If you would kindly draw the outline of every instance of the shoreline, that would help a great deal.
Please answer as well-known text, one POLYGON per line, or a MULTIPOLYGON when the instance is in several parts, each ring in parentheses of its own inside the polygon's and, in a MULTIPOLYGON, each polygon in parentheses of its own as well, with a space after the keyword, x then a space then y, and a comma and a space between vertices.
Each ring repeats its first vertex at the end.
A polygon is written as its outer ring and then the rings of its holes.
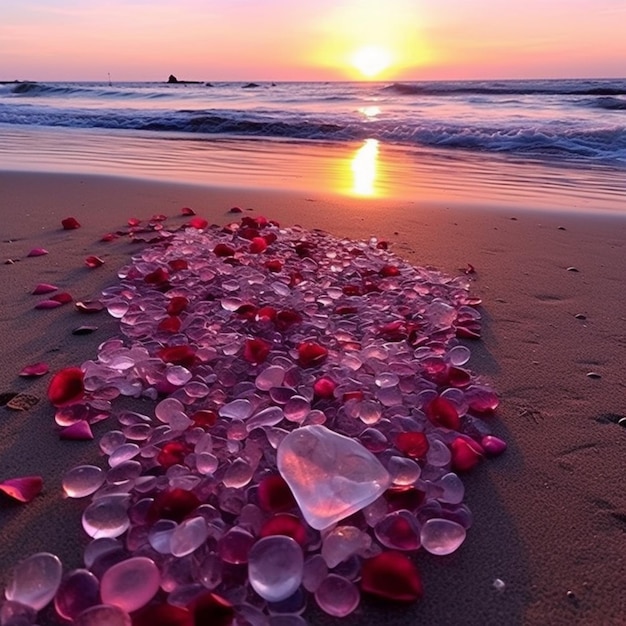
POLYGON ((54 282, 78 298, 96 297, 102 288, 116 281, 116 271, 136 248, 128 242, 99 243, 100 236, 123 226, 130 217, 145 219, 162 212, 175 224, 182 206, 191 206, 202 217, 221 225, 239 217, 227 213, 234 204, 290 226, 295 223, 359 240, 373 235, 390 242, 392 252, 416 265, 433 266, 455 276, 470 263, 476 267, 472 292, 482 298, 483 340, 466 344, 473 350, 469 368, 492 383, 502 400, 493 425, 495 434, 507 440, 510 449, 501 457, 480 466, 464 480, 475 523, 460 551, 443 559, 420 553, 418 561, 425 583, 425 599, 409 609, 363 605, 361 612, 341 621, 316 615, 315 624, 376 624, 383 614, 390 624, 405 624, 409 620, 435 624, 522 624, 619 623, 626 559, 622 548, 626 500, 622 489, 624 429, 615 423, 615 416, 625 416, 626 392, 621 373, 626 325, 626 294, 623 288, 623 261, 626 250, 626 219, 616 216, 475 207, 480 201, 442 206, 426 201, 381 200, 369 201, 331 195, 261 189, 215 188, 98 176, 0 172, 0 215, 4 224, 0 257, 20 260, 1 267, 5 302, 0 320, 1 390, 27 390, 43 399, 30 411, 16 414, 1 407, 0 437, 3 478, 34 473, 44 476, 44 493, 26 506, 3 502, 0 511, 3 539, 0 549, 0 583, 18 560, 38 551, 60 552, 67 569, 75 567, 86 538, 79 525, 84 502, 60 499, 60 476, 83 459, 98 459, 96 441, 113 423, 97 424, 94 442, 61 442, 54 430, 53 410, 44 398, 48 377, 36 380, 17 379, 17 371, 29 363, 47 359, 53 371, 95 357, 97 344, 115 333, 116 322, 101 313, 89 318, 69 310, 33 311, 36 298, 28 293, 37 282, 54 282), (70 330, 82 323, 94 323, 100 330, 87 337, 74 337, 70 330), (72 214, 83 226, 77 231, 61 231, 60 221, 72 214), (82 261, 89 253, 103 257, 105 266, 92 271, 82 261), (37 245, 50 250, 46 257, 24 258, 37 245), (505 581, 501 594, 492 587, 495 578, 505 581), (586 376, 591 370, 602 375, 598 380, 586 376))

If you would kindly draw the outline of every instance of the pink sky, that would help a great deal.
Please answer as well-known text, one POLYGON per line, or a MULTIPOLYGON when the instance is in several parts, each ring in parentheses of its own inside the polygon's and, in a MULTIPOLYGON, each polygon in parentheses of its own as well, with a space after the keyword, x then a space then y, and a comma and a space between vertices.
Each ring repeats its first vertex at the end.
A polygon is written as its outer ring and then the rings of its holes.
POLYGON ((525 0, 519 3, 500 0, 320 0, 305 4, 289 0, 204 0, 21 0, 4 3, 0 23, 0 80, 106 80, 109 72, 114 80, 164 80, 171 72, 184 79, 213 80, 340 80, 362 78, 350 61, 356 51, 365 46, 376 46, 386 52, 392 64, 376 78, 399 80, 509 78, 626 77, 626 2, 622 0, 525 0))

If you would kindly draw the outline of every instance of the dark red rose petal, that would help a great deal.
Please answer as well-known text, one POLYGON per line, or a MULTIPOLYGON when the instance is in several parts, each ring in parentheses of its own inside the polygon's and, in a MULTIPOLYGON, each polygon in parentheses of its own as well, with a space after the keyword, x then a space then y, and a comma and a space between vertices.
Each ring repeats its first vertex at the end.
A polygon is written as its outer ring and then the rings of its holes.
POLYGON ((259 338, 245 340, 243 356, 246 361, 252 364, 256 364, 263 363, 267 358, 271 349, 271 344, 259 338))
POLYGON ((187 607, 194 616, 196 626, 232 626, 235 622, 235 612, 233 606, 225 599, 213 593, 207 593, 195 598, 187 607))
POLYGON ((266 241, 263 237, 254 237, 251 242, 249 248, 250 252, 254 254, 258 254, 263 253, 267 249, 268 245, 266 241))
POLYGON ((162 466, 166 468, 176 464, 182 464, 187 453, 187 447, 181 443, 176 441, 172 441, 164 445, 157 457, 157 462, 162 466))
POLYGON ((235 255, 235 249, 231 246, 227 244, 223 243, 218 243, 215 247, 213 251, 214 254, 219 257, 230 257, 235 255))
POLYGON ((328 351, 325 347, 313 342, 304 342, 298 346, 298 362, 303 367, 313 367, 322 363, 328 355, 328 351))
POLYGON ((171 363, 176 365, 180 365, 184 367, 190 367, 194 365, 196 358, 196 352, 190 345, 181 345, 179 346, 170 346, 163 348, 157 352, 158 357, 167 363, 171 363))
POLYGON ((91 430, 90 424, 85 420, 80 420, 62 429, 59 434, 61 439, 74 440, 92 440, 94 436, 91 430))
POLYGON ((198 410, 191 418, 194 423, 194 426, 204 428, 211 427, 215 425, 219 416, 213 411, 209 410, 198 410))
POLYGON ((330 399, 334 397, 334 392, 337 386, 337 383, 329 377, 324 376, 316 380, 313 386, 314 394, 318 397, 324 399, 330 399))
POLYGON ((442 397, 437 397, 426 405, 425 410, 426 416, 434 425, 453 430, 458 430, 460 426, 460 420, 458 412, 454 404, 442 397))
POLYGON ((100 240, 102 242, 109 242, 113 241, 118 238, 118 234, 110 232, 103 235, 100 240))
POLYGON ((182 209, 181 207, 181 214, 185 216, 194 216, 196 215, 195 211, 191 208, 187 207, 183 207, 182 209))
POLYGON ((195 626, 196 623, 192 613, 187 609, 165 603, 161 603, 147 606, 132 614, 132 626, 195 626))
POLYGON ((160 519, 170 519, 180 523, 201 504, 200 500, 196 494, 190 491, 178 488, 161 492, 156 495, 147 515, 148 520, 151 524, 160 519))
POLYGON ((69 303, 73 301, 73 298, 69 293, 65 292, 61 292, 59 293, 54 295, 50 297, 50 300, 56 301, 60 303, 61 304, 65 304, 69 303))
POLYGON ((400 275, 400 271, 398 267, 393 265, 384 265, 378 273, 383 277, 392 277, 400 275))
POLYGON ((353 400, 361 401, 364 397, 364 393, 360 390, 353 390, 355 391, 350 391, 343 394, 342 399, 343 403, 353 400))
POLYGON ((183 270, 188 269, 188 262, 183 259, 175 259, 168 262, 168 265, 173 272, 175 272, 183 270))
POLYGON ((260 533, 260 537, 279 535, 284 535, 290 537, 303 547, 307 542, 307 530, 299 518, 290 514, 280 513, 268 519, 261 528, 260 533))
POLYGON ((194 217, 189 221, 188 225, 193 228, 200 230, 204 229, 208 226, 208 222, 206 219, 199 217, 194 217))
POLYGON ((282 512, 289 511, 297 505, 288 484, 280 475, 270 475, 261 480, 258 486, 258 491, 259 505, 263 510, 271 512, 282 512))
POLYGON ((155 284, 157 285, 165 282, 169 280, 169 275, 167 271, 163 268, 159 268, 149 273, 144 277, 144 281, 149 284, 155 284))
POLYGON ((277 315, 277 312, 275 308, 270 306, 265 306, 258 309, 256 316, 257 321, 263 322, 267 322, 274 321, 277 315))
POLYGON ((189 302, 187 298, 183 296, 175 296, 169 300, 166 311, 169 315, 178 315, 187 308, 189 302))
POLYGON ((53 405, 58 407, 73 403, 81 399, 84 394, 84 382, 83 384, 84 375, 81 369, 76 367, 69 367, 61 370, 55 374, 51 380, 47 391, 49 400, 53 405))
POLYGON ((182 323, 180 319, 176 316, 169 316, 160 322, 157 328, 160 331, 174 333, 178 332, 180 330, 182 323))
POLYGON ((131 218, 129 219, 128 219, 127 223, 129 227, 133 228, 141 224, 141 220, 137 218, 131 218))
POLYGON ((55 300, 44 300, 37 303, 34 308, 37 309, 50 309, 57 308, 63 305, 59 302, 55 300))
POLYGON ((73 217, 69 217, 64 219, 63 219, 61 223, 64 230, 71 230, 79 228, 81 226, 79 222, 73 217))
POLYGON ((283 265, 281 261, 277 259, 272 259, 274 260, 270 260, 265 263, 265 267, 271 272, 276 273, 280 272, 282 269, 283 265))
POLYGON ((478 443, 463 437, 457 437, 450 445, 452 457, 451 467, 454 471, 461 472, 466 472, 471 470, 479 463, 483 456, 483 452, 482 447, 478 443))
POLYGON ((363 591, 383 599, 399 602, 413 602, 419 600, 423 595, 423 587, 420 575, 416 567, 410 559, 402 553, 393 551, 387 551, 364 561, 361 573, 361 587, 363 591))
POLYGON ((294 310, 289 309, 280 311, 276 314, 275 324, 280 331, 284 331, 294 325, 302 322, 302 317, 298 312, 294 310))
POLYGON ((451 386, 459 388, 464 388, 468 386, 471 382, 471 376, 469 372, 461 368, 455 367, 453 366, 448 369, 448 381, 451 386))
POLYGON ((243 211, 241 208, 237 206, 234 206, 229 209, 228 213, 242 213, 243 211))
POLYGON ((427 436, 422 432, 402 432, 397 435, 395 441, 397 449, 412 458, 424 458, 429 448, 429 444, 427 436))
POLYGON ((11 498, 20 502, 25 503, 29 502, 35 498, 41 492, 43 485, 43 481, 41 476, 27 476, 9 479, 0 482, 0 491, 11 498))

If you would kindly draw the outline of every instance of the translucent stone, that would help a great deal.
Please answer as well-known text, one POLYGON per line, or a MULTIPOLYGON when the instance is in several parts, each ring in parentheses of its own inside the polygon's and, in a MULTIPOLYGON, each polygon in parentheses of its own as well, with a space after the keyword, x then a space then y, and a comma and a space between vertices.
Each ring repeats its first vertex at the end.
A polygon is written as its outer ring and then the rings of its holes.
POLYGON ((87 609, 99 603, 99 582, 96 576, 88 570, 84 569, 78 569, 72 571, 65 575, 57 592, 54 599, 54 603, 57 614, 63 618, 71 621, 81 613, 87 609))
POLYGON ((95 539, 90 542, 85 549, 83 557, 84 564, 87 568, 91 568, 96 560, 101 556, 109 552, 120 550, 122 546, 119 540, 112 538, 98 538, 100 539, 95 539))
POLYGON ((199 580, 207 589, 212 590, 216 588, 222 581, 222 572, 223 568, 222 561, 217 553, 211 552, 206 556, 198 566, 197 572, 199 580))
POLYGON ((248 484, 251 480, 253 475, 254 469, 246 460, 237 457, 227 469, 224 475, 223 483, 226 487, 241 488, 248 484))
POLYGON ((177 414, 182 413, 184 414, 184 405, 178 400, 174 398, 166 398, 158 403, 155 408, 155 415, 157 419, 164 423, 169 424, 171 418, 177 414))
POLYGON ((253 413, 253 408, 249 400, 244 399, 238 399, 226 404, 219 409, 219 414, 221 417, 238 419, 243 420, 247 419, 253 413))
POLYGON ((170 383, 175 386, 183 386, 192 379, 192 373, 188 369, 182 366, 173 365, 166 368, 165 374, 166 380, 170 383))
POLYGON ((392 483, 396 485, 407 486, 415 483, 419 478, 421 474, 421 468, 419 464, 413 460, 405 457, 396 456, 392 456, 387 463, 387 469, 391 477, 392 483))
POLYGON ((248 578, 251 586, 261 597, 270 602, 279 602, 289 597, 298 589, 302 580, 304 559, 301 547, 292 538, 285 536, 270 536, 258 540, 251 549, 248 556, 248 578))
POLYGON ((389 387, 393 387, 399 384, 399 380, 398 375, 392 372, 382 372, 384 373, 377 374, 375 378, 375 382, 377 386, 382 388, 389 387))
POLYGON ((339 617, 345 617, 354 611, 357 607, 360 601, 360 593, 357 587, 349 580, 335 574, 329 574, 321 583, 315 592, 315 599, 319 607, 326 613, 332 616, 339 617))
POLYGON ((279 472, 288 484, 307 522, 315 529, 321 530, 360 510, 372 502, 387 489, 390 483, 389 474, 373 454, 355 440, 336 433, 319 424, 297 428, 285 437, 278 448, 277 461, 279 472))
POLYGON ((132 612, 144 606, 152 599, 159 589, 161 578, 158 568, 151 559, 144 557, 133 557, 117 564, 108 569, 103 576, 101 582, 100 594, 103 603, 116 606, 127 612, 132 612))
POLYGON ((255 538, 247 531, 238 527, 233 527, 225 534, 221 538, 218 543, 218 553, 224 562, 235 565, 247 563, 250 550, 255 542, 255 538))
POLYGON ((337 526, 324 536, 322 545, 321 554, 329 568, 333 569, 353 555, 362 553, 370 547, 371 543, 371 537, 354 526, 337 526))
POLYGON ((470 350, 464 346, 458 345, 453 348, 448 352, 447 359, 452 365, 458 367, 462 366, 468 362, 470 358, 471 354, 470 350))
POLYGON ((65 474, 62 480, 62 486, 65 493, 68 497, 75 498, 81 498, 92 494, 100 488, 105 481, 106 475, 101 468, 91 465, 81 465, 70 470, 65 474))
POLYGON ((416 517, 408 511, 404 510, 400 510, 391 513, 387 515, 376 525, 375 530, 376 537, 383 546, 392 549, 406 551, 413 551, 419 549, 420 545, 420 528, 416 517))
POLYGON ((183 521, 173 532, 171 538, 171 553, 176 557, 182 557, 192 553, 206 541, 209 533, 205 519, 202 517, 194 517, 183 521))
POLYGON ((172 554, 172 544, 171 546, 172 537, 178 525, 175 521, 167 519, 161 519, 154 523, 150 529, 148 536, 148 541, 153 549, 162 554, 172 554))
POLYGON ((275 406, 271 406, 255 414, 245 422, 247 430, 251 431, 255 428, 266 426, 273 426, 280 423, 284 417, 283 409, 275 406))
POLYGON ((138 445, 134 443, 125 443, 114 450, 110 455, 108 461, 110 467, 114 467, 133 458, 138 454, 140 450, 138 445))
POLYGON ((449 448, 441 441, 437 439, 429 439, 429 448, 426 457, 428 464, 434 467, 448 467, 451 461, 451 453, 449 448))
POLYGON ((421 529, 421 543, 424 549, 433 554, 438 555, 445 555, 453 553, 464 542, 466 535, 466 531, 464 527, 456 522, 445 519, 432 518, 426 521, 421 529))
POLYGON ((127 498, 123 496, 106 496, 95 501, 86 508, 82 517, 82 522, 83 528, 88 535, 94 538, 111 537, 117 537, 124 533, 128 528, 130 523, 127 512, 127 498))
POLYGON ((131 618, 127 612, 116 606, 106 605, 96 605, 86 610, 75 618, 72 626, 132 626, 131 618))
POLYGON ((304 564, 302 584, 305 589, 310 592, 315 592, 321 583, 328 574, 328 567, 325 560, 321 554, 315 554, 306 559, 304 564))
POLYGON ((285 370, 282 366, 270 366, 258 374, 255 380, 256 388, 262 391, 268 391, 274 387, 279 387, 282 385, 285 375, 285 370))
POLYGON ((109 455, 126 442, 126 437, 123 432, 116 430, 112 430, 103 435, 99 443, 99 447, 104 454, 109 455))
POLYGON ((8 600, 0 603, 0 626, 30 626, 35 624, 37 612, 32 608, 26 605, 8 600))
POLYGON ((42 552, 33 555, 23 560, 15 566, 5 590, 5 597, 10 601, 16 602, 30 607, 36 611, 40 610, 50 602, 56 593, 61 581, 62 573, 62 565, 58 557, 49 553, 42 552))
POLYGON ((284 416, 286 419, 292 422, 299 422, 303 421, 311 410, 310 402, 305 398, 298 395, 294 395, 286 402, 283 408, 284 416))
POLYGON ((459 477, 454 473, 448 473, 435 483, 441 490, 441 492, 437 499, 443 502, 451 504, 458 504, 463 501, 465 490, 463 483, 459 477))

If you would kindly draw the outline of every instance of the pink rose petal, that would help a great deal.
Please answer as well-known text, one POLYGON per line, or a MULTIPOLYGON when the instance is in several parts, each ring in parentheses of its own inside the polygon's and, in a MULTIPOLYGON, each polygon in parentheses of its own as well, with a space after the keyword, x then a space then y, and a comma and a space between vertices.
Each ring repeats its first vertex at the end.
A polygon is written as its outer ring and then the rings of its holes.
POLYGON ((43 485, 43 479, 39 476, 26 476, 6 480, 0 483, 0 491, 4 493, 8 496, 20 502, 26 503, 31 501, 41 492, 43 485))
POLYGON ((101 266, 104 264, 104 260, 103 260, 99 257, 91 255, 85 258, 85 264, 90 268, 96 268, 101 266))
POLYGON ((44 300, 37 303, 34 308, 37 309, 51 309, 56 308, 62 306, 62 303, 56 300, 44 300))
POLYGON ((43 362, 40 362, 26 366, 19 372, 19 376, 26 377, 35 377, 44 375, 49 372, 49 367, 47 363, 43 362))
POLYGON ((49 253, 46 249, 38 247, 39 248, 34 248, 26 255, 29 257, 34 257, 46 255, 49 253))
POLYGON ((58 290, 58 287, 54 285, 45 283, 39 283, 32 292, 33 295, 41 295, 53 292, 58 290))
POLYGON ((80 420, 71 425, 64 428, 60 431, 59 435, 61 439, 74 440, 92 440, 94 437, 88 422, 84 420, 80 420))

